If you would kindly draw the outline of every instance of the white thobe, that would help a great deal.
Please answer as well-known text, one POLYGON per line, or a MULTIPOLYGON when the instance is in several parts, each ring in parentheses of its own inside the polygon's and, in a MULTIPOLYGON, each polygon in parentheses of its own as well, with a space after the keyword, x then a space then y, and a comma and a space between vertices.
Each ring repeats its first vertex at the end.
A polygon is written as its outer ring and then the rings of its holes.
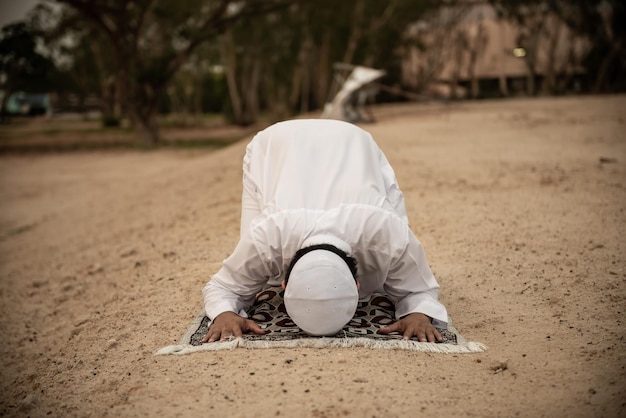
POLYGON ((240 241, 234 251, 203 289, 205 312, 211 320, 222 312, 231 311, 244 316, 257 294, 268 285, 276 286, 280 283, 293 256, 307 238, 318 235, 331 235, 349 244, 357 261, 357 279, 360 283, 359 300, 368 300, 374 292, 384 291, 395 303, 397 319, 415 311, 431 316, 436 327, 446 327, 448 320, 446 309, 438 300, 439 286, 428 264, 423 247, 409 227, 403 197, 391 166, 368 132, 343 121, 317 119, 313 120, 295 120, 278 123, 258 133, 247 147, 243 165, 243 191, 240 241))

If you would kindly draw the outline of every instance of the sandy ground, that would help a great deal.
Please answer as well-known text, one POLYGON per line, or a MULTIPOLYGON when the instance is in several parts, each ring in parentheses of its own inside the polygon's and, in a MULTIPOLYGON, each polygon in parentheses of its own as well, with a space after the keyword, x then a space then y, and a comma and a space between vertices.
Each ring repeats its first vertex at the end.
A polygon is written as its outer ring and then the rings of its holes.
POLYGON ((609 417, 626 416, 626 349, 624 318, 626 305, 626 96, 490 101, 449 105, 404 105, 376 109, 380 122, 366 126, 390 159, 405 194, 411 225, 425 246, 432 267, 442 287, 441 297, 463 336, 490 346, 485 353, 458 355, 360 349, 305 349, 237 350, 178 356, 154 356, 159 347, 175 343, 201 308, 201 288, 235 246, 238 236, 241 160, 247 140, 217 151, 133 151, 0 157, 0 324, 2 336, 0 416, 66 416, 391 417, 436 416, 609 417))

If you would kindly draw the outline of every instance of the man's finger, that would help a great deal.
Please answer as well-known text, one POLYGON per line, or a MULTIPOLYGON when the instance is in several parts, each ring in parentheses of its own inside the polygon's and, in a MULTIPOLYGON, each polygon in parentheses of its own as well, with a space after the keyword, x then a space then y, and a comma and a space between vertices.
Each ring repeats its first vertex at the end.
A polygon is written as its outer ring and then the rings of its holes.
POLYGON ((212 324, 206 334, 200 342, 205 343, 209 342, 210 343, 216 341, 220 336, 220 332, 215 326, 215 324, 212 324))
POLYGON ((255 322, 251 320, 248 320, 247 323, 247 330, 250 331, 251 331, 259 335, 261 335, 265 334, 265 331, 255 322))
POLYGON ((443 341, 443 338, 440 333, 437 329, 433 327, 434 328, 429 329, 428 332, 428 338, 429 342, 439 342, 443 341))
POLYGON ((406 328, 403 333, 403 339, 405 340, 409 340, 410 338, 419 334, 419 330, 418 332, 415 332, 415 330, 411 328, 406 328))
POLYGON ((215 329, 208 334, 207 335, 209 336, 208 341, 209 343, 214 342, 218 339, 220 338, 220 332, 215 332, 215 329))
POLYGON ((387 334, 398 331, 402 331, 399 328, 399 322, 396 322, 392 324, 379 329, 378 332, 379 333, 383 334, 387 334))
POLYGON ((220 340, 220 342, 224 342, 229 340, 229 338, 233 335, 232 332, 222 332, 220 340))
POLYGON ((426 334, 428 342, 442 342, 443 338, 438 330, 434 327, 430 327, 426 329, 426 334))

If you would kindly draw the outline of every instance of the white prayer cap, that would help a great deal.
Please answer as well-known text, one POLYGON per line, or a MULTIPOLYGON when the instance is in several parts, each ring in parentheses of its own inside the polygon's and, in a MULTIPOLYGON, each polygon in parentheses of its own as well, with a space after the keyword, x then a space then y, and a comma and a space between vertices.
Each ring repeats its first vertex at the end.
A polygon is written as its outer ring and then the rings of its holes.
MULTIPOLYGON (((324 249, 316 249, 305 254, 295 262, 289 276, 284 296, 285 307, 288 314, 297 326, 308 334, 316 336, 327 336, 336 334, 351 320, 355 313, 358 302, 358 291, 355 279, 345 260, 334 252, 324 249)), ((323 244, 330 244, 350 255, 351 250, 348 244, 332 236, 316 236, 304 242, 303 248, 323 244)))

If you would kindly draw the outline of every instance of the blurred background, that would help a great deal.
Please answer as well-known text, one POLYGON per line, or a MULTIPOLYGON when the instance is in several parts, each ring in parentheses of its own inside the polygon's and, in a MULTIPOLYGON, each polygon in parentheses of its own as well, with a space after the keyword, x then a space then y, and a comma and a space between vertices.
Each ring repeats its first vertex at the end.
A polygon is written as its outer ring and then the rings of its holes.
POLYGON ((0 150, 43 146, 55 138, 69 146, 131 143, 146 146, 177 142, 206 145, 236 137, 262 124, 306 114, 363 122, 376 121, 368 106, 374 103, 469 100, 530 96, 615 93, 626 91, 626 7, 623 0, 509 0, 470 1, 400 0, 239 0, 0 0, 0 89, 1 105, 0 150))

